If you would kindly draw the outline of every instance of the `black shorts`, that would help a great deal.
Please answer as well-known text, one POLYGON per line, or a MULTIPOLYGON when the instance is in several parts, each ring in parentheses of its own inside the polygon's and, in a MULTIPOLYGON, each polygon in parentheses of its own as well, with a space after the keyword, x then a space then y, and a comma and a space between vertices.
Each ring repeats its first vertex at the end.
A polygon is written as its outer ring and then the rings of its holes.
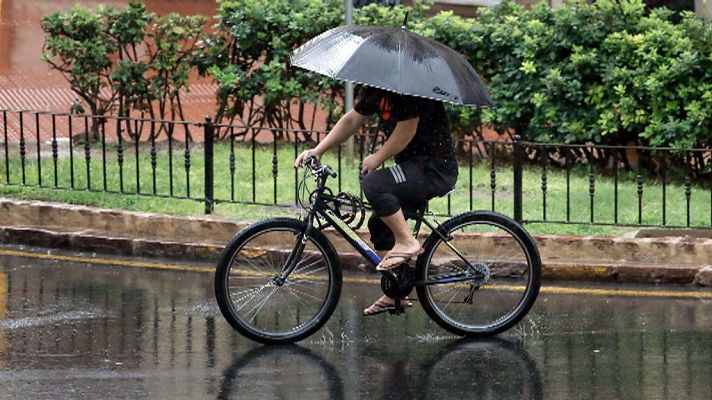
POLYGON ((444 195, 454 188, 458 174, 457 162, 451 159, 431 158, 416 158, 390 167, 377 170, 365 175, 362 182, 362 189, 374 212, 368 223, 372 241, 376 250, 387 250, 393 246, 394 239, 391 231, 378 217, 392 215, 402 208, 406 217, 412 217, 415 211, 431 198, 444 195))

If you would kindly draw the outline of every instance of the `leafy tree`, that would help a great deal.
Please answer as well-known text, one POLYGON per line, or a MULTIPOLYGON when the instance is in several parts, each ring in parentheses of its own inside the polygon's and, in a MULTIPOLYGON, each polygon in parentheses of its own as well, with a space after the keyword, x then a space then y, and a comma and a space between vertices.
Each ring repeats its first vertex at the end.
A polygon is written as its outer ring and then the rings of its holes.
POLYGON ((147 108, 151 117, 155 118, 157 113, 158 119, 185 120, 183 105, 181 101, 181 93, 189 87, 190 75, 195 68, 196 59, 200 54, 200 42, 204 37, 204 27, 207 21, 205 17, 199 16, 183 16, 173 13, 166 16, 156 16, 146 35, 146 56, 149 67, 146 76, 149 82, 145 103, 154 105, 147 108))
MULTIPOLYGON (((131 3, 121 10, 114 8, 106 8, 108 16, 108 38, 115 43, 117 52, 114 56, 119 59, 113 63, 113 70, 110 76, 112 87, 118 95, 118 115, 122 117, 128 117, 132 109, 139 109, 144 106, 143 102, 148 96, 149 85, 144 76, 149 67, 148 63, 141 59, 142 46, 145 39, 145 26, 153 21, 153 15, 149 14, 144 4, 140 3, 131 3)), ((134 136, 131 126, 127 121, 126 126, 130 136, 134 136)))
MULTIPOLYGON (((62 72, 73 90, 87 104, 95 122, 100 122, 102 116, 115 112, 122 117, 127 117, 134 110, 164 119, 170 114, 171 119, 184 118, 180 97, 181 91, 188 87, 190 71, 194 68, 197 44, 202 39, 205 17, 185 17, 175 14, 160 16, 148 12, 142 3, 133 2, 122 9, 100 6, 94 11, 78 5, 64 12, 53 13, 43 18, 42 25, 46 33, 44 59, 52 68, 62 72)), ((125 123, 125 130, 132 139, 139 140, 138 134, 143 130, 133 131, 131 124, 125 123)), ((92 123, 92 133, 95 138, 98 134, 98 124, 92 123)))
MULTIPOLYGON (((91 115, 102 116, 114 108, 118 93, 112 90, 112 81, 113 63, 111 55, 119 51, 116 42, 112 40, 108 32, 113 11, 103 6, 98 7, 95 13, 78 5, 63 13, 54 13, 42 18, 42 28, 48 35, 45 40, 43 58, 52 68, 62 72, 73 91, 88 105, 91 115)), ((98 137, 98 126, 93 123, 91 129, 93 137, 98 137)))
POLYGON ((341 2, 337 0, 276 0, 267 2, 258 0, 226 0, 220 2, 218 20, 214 34, 203 42, 204 51, 198 62, 200 74, 211 76, 218 86, 216 121, 236 121, 246 126, 262 126, 306 129, 307 105, 312 104, 312 119, 316 104, 327 107, 330 118, 336 114, 336 99, 341 97, 340 83, 288 66, 289 53, 299 45, 327 29, 337 26, 341 21, 341 2))
MULTIPOLYGON (((710 21, 688 13, 676 14, 664 9, 646 10, 642 0, 599 0, 590 5, 585 0, 574 0, 554 10, 542 3, 528 10, 508 0, 493 8, 481 8, 477 18, 463 18, 446 11, 429 17, 429 3, 416 1, 410 6, 381 7, 372 4, 354 11, 354 20, 357 24, 400 26, 409 12, 409 29, 442 42, 464 55, 487 83, 498 108, 481 110, 465 107, 448 107, 453 130, 459 137, 470 134, 485 123, 503 134, 520 134, 524 139, 547 142, 625 144, 632 142, 650 146, 700 147, 711 146, 712 108, 712 27, 710 21)), ((77 94, 87 103, 92 114, 100 115, 117 110, 122 116, 133 110, 182 118, 181 89, 187 87, 191 68, 196 65, 200 74, 210 76, 218 86, 216 120, 250 126, 313 129, 317 106, 327 111, 325 124, 328 128, 342 112, 342 83, 287 65, 290 51, 315 36, 342 23, 342 0, 220 0, 216 27, 211 35, 203 36, 204 18, 176 16, 159 17, 145 12, 145 7, 134 3, 122 11, 100 6, 94 13, 81 7, 44 17, 43 26, 48 35, 45 45, 45 58, 52 67, 63 72, 77 94)), ((610 153, 583 155, 606 166, 610 153)), ((704 160, 693 161, 705 169, 704 160)))

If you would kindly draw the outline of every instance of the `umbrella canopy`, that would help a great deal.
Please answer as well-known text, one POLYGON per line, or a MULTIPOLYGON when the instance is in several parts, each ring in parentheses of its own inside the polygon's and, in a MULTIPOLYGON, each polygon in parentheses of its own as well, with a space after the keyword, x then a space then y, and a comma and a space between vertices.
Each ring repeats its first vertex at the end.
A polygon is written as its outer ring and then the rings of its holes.
POLYGON ((428 98, 458 104, 488 107, 494 107, 493 103, 484 84, 471 65, 457 52, 441 43, 410 32, 404 28, 396 28, 350 25, 335 28, 321 34, 293 51, 290 57, 292 65, 322 74, 333 78, 367 85, 402 94, 428 98))

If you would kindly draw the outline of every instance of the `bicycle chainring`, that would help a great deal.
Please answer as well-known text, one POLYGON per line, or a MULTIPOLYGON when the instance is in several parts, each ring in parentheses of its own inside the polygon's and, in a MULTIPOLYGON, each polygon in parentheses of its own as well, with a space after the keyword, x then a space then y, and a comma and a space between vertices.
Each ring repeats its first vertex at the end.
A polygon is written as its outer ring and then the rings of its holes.
POLYGON ((415 284, 415 279, 414 270, 404 263, 398 267, 392 270, 386 271, 382 271, 381 284, 381 288, 384 294, 391 298, 398 299, 404 298, 410 294, 415 284))

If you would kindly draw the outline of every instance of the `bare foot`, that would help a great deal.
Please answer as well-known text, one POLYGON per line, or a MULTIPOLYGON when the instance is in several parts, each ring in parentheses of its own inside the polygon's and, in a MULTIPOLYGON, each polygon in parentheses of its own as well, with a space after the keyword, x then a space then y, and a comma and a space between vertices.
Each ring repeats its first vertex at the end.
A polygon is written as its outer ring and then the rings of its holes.
POLYGON ((422 254, 423 250, 418 241, 414 238, 407 243, 396 243, 393 248, 389 251, 377 267, 377 270, 388 270, 393 268, 404 262, 406 262, 411 258, 415 257, 422 254))
POLYGON ((391 250, 387 253, 386 258, 390 254, 394 253, 399 254, 407 254, 414 253, 418 252, 421 248, 420 243, 412 236, 409 241, 405 242, 396 242, 391 250))

